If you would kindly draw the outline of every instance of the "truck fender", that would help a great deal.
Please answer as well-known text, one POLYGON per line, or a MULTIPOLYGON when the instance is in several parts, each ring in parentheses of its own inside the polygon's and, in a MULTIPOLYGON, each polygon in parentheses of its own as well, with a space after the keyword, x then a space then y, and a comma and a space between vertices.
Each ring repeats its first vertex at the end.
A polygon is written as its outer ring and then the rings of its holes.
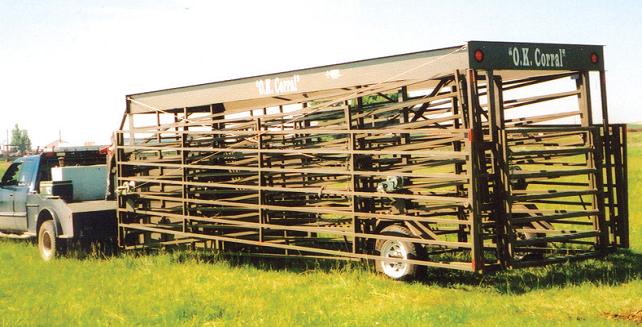
POLYGON ((47 220, 53 220, 55 228, 56 237, 63 233, 62 232, 58 217, 56 213, 48 208, 43 208, 38 214, 36 225, 36 235, 38 235, 39 230, 42 223, 47 220))

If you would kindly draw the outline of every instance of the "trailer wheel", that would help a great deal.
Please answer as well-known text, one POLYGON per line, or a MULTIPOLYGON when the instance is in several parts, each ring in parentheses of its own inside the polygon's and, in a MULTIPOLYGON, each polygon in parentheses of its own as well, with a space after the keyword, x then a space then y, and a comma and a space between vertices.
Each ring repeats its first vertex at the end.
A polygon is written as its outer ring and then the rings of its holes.
POLYGON ((41 258, 45 261, 49 261, 60 255, 61 249, 61 245, 55 235, 55 226, 53 220, 47 220, 42 223, 39 229, 38 236, 38 247, 41 258))
MULTIPOLYGON (((375 247, 376 252, 383 258, 391 259, 389 258, 409 259, 411 260, 420 258, 424 250, 418 245, 410 242, 395 240, 377 240, 375 247)), ((395 280, 400 280, 411 279, 419 276, 425 272, 425 266, 418 265, 405 262, 399 262, 376 260, 376 270, 395 280)), ((411 238, 414 235, 407 228, 399 225, 391 225, 381 229, 380 234, 390 236, 395 236, 411 238)))
MULTIPOLYGON (((519 254, 516 257, 517 260, 522 261, 529 261, 544 260, 544 250, 540 249, 536 249, 525 253, 519 254)), ((525 240, 533 240, 545 235, 540 233, 532 232, 524 232, 518 234, 518 237, 525 240)), ((543 242, 535 243, 533 245, 540 248, 547 248, 547 242, 543 242)), ((534 228, 531 226, 525 226, 524 229, 528 230, 534 228)))

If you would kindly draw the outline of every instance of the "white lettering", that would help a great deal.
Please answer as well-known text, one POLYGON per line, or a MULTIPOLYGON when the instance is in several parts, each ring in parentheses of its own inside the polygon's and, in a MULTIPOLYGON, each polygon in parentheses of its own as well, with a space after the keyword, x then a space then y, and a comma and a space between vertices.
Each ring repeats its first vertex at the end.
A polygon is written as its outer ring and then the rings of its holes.
POLYGON ((565 66, 563 64, 563 58, 565 55, 565 49, 560 49, 560 67, 561 67, 565 66))
POLYGON ((521 48, 521 55, 518 48, 509 48, 508 54, 515 66, 527 67, 533 65, 537 67, 548 68, 556 67, 557 68, 564 68, 564 58, 566 55, 565 49, 558 49, 554 52, 546 53, 536 47, 533 52, 533 57, 529 56, 531 48, 521 48))
POLYGON ((528 57, 528 53, 529 49, 527 48, 522 48, 523 60, 522 62, 523 66, 530 66, 530 63, 528 57))
POLYGON ((279 78, 271 79, 269 78, 261 80, 257 80, 255 83, 256 86, 260 95, 276 95, 295 92, 298 91, 298 84, 300 81, 300 75, 294 75, 287 78, 279 78))
POLYGON ((325 76, 330 79, 334 79, 333 80, 340 78, 342 76, 340 70, 338 69, 333 69, 325 72, 325 76))
POLYGON ((517 48, 514 48, 512 52, 513 61, 514 65, 519 66, 520 64, 520 58, 519 53, 517 48))
POLYGON ((270 94, 272 93, 272 89, 271 86, 272 86, 271 79, 265 79, 265 94, 270 94))

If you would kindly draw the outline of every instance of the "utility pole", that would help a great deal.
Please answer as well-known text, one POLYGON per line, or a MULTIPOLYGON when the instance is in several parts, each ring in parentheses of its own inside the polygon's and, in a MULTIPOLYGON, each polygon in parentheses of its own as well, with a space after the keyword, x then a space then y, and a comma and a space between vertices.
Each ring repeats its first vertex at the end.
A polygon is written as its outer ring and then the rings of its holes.
POLYGON ((6 136, 5 153, 5 161, 8 162, 9 162, 9 129, 7 129, 6 132, 6 136))

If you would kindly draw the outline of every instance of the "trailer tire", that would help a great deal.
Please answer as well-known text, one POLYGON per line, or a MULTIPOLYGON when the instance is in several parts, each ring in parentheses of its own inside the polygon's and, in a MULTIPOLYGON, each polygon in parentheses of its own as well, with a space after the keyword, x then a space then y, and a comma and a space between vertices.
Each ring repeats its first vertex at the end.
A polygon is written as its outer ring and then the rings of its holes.
MULTIPOLYGON (((518 256, 517 259, 520 261, 538 261, 544 259, 544 250, 535 250, 518 256)), ((546 235, 534 232, 524 232, 520 235, 523 240, 533 240, 546 235)), ((541 248, 546 248, 548 243, 543 241, 541 242, 532 244, 541 248)), ((526 226, 523 228, 527 230, 535 228, 531 226, 526 226)))
POLYGON ((49 261, 59 256, 63 252, 62 243, 60 239, 56 238, 55 227, 53 220, 45 220, 40 226, 38 233, 38 247, 41 258, 45 261, 49 261))
MULTIPOLYGON (((423 258, 423 248, 419 245, 411 242, 395 240, 388 240, 378 239, 375 244, 375 250, 378 255, 384 258, 398 258, 414 260, 423 258)), ((404 280, 413 279, 425 275, 426 270, 426 266, 400 262, 394 262, 379 260, 375 260, 376 270, 384 274, 388 277, 395 280, 404 280)), ((403 226, 394 224, 383 228, 380 232, 381 235, 392 236, 396 236, 410 238, 414 237, 411 231, 403 226)))

